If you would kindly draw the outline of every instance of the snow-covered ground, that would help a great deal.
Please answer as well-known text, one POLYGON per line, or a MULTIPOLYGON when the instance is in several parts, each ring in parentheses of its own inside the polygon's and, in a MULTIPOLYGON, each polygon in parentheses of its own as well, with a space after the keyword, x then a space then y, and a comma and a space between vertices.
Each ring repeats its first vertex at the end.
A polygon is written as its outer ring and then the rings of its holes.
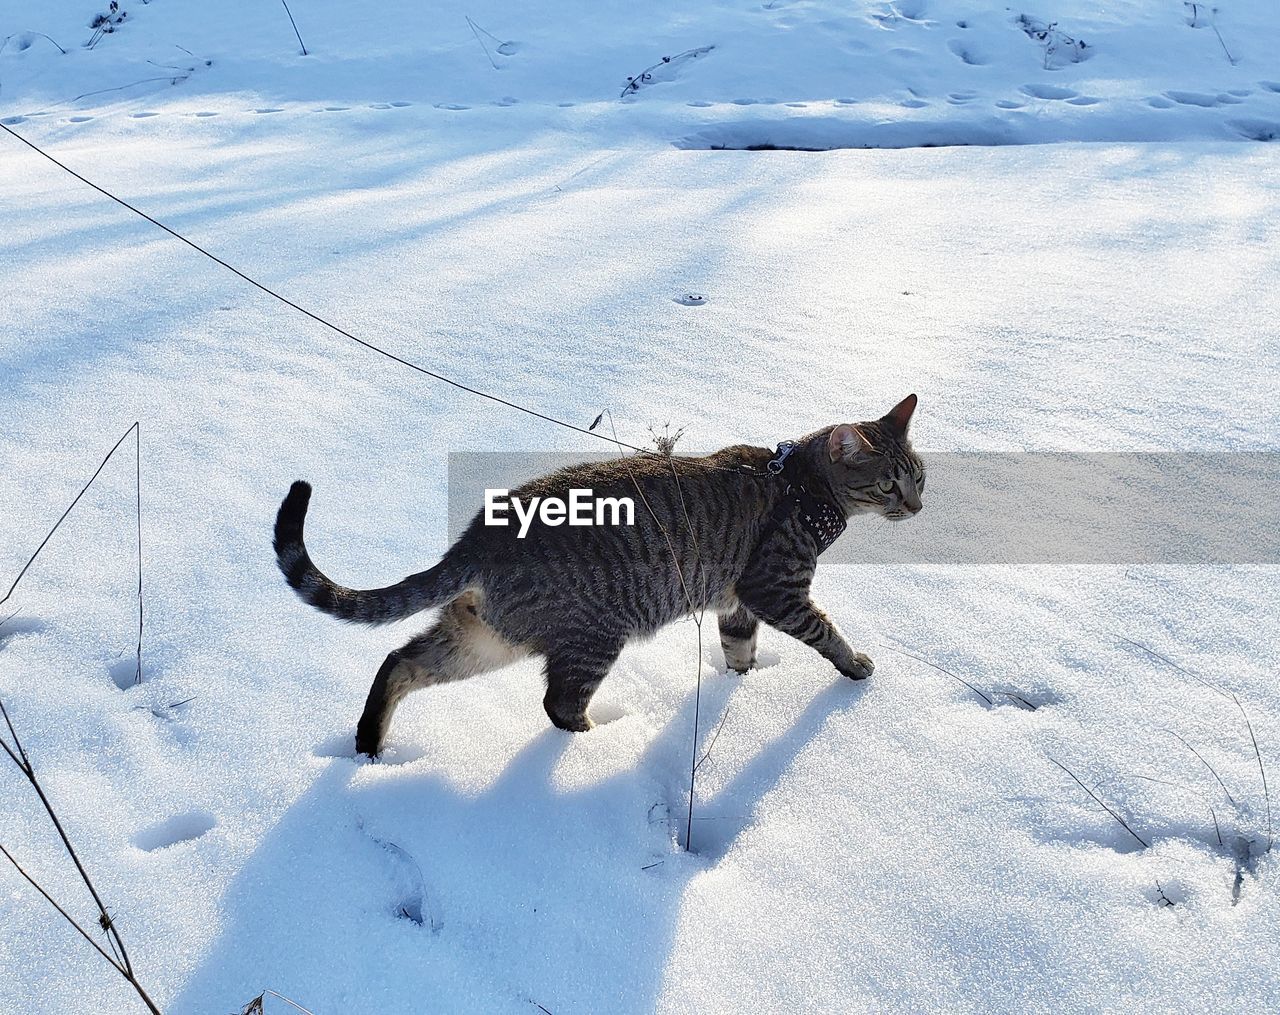
MULTIPOLYGON (((360 1012, 1264 1010, 1280 990, 1280 891, 1258 761, 1280 786, 1277 566, 821 567, 814 593, 878 667, 871 681, 850 685, 807 648, 766 630, 758 672, 727 675, 711 628, 703 658, 699 770, 692 853, 680 849, 693 724, 696 629, 687 622, 627 651, 595 701, 596 730, 574 737, 548 727, 535 663, 410 697, 397 715, 385 764, 356 764, 349 738, 374 669, 418 627, 348 629, 302 606, 274 570, 269 525, 291 479, 316 484, 307 536, 319 563, 342 582, 375 586, 436 561, 445 544, 447 454, 467 450, 600 451, 599 445, 396 367, 274 301, 0 135, 0 592, 120 434, 141 420, 146 601, 145 683, 133 687, 133 464, 127 442, 23 580, 0 625, 0 692, 151 993, 167 1013, 229 1013, 269 986, 319 1014, 360 1012), (1050 758, 1067 766, 1151 845, 1140 845, 1050 758)), ((290 3, 311 56, 302 57, 282 6, 126 2, 126 23, 87 50, 92 3, 0 6, 0 122, 308 308, 419 363, 584 426, 608 406, 624 439, 643 443, 649 423, 686 425, 689 448, 780 441, 833 421, 877 415, 916 390, 919 451, 1276 451, 1280 148, 1257 142, 1280 127, 1280 28, 1269 3, 1223 0, 1216 12, 1162 1, 1004 9, 969 3, 775 3, 464 5, 290 3), (1016 22, 1021 13, 1087 44, 1079 62, 1051 55, 1016 22), (904 150, 714 151, 759 144, 904 150), (658 62, 653 78, 623 99, 628 77, 658 62)), ((134 1012, 137 998, 15 872, 0 867, 0 1013, 134 1012)), ((0 772, 0 842, 91 927, 95 917, 32 792, 8 762, 0 772)), ((847 539, 876 544, 888 527, 855 522, 847 539)))

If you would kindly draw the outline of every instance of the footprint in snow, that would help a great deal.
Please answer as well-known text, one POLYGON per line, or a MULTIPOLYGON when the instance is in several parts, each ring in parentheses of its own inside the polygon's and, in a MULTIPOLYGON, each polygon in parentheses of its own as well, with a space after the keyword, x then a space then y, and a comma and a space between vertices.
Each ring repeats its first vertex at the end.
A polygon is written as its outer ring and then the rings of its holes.
POLYGON ((500 99, 493 101, 493 105, 501 107, 507 107, 514 106, 520 102, 517 98, 510 96, 505 96, 500 99))
POLYGON ((17 125, 25 122, 27 118, 23 116, 13 116, 1 119, 0 120, 0 124, 9 125, 17 125))
POLYGON ((151 111, 138 111, 130 114, 131 118, 140 119, 153 117, 159 115, 158 113, 151 111))
MULTIPOLYGON (((313 756, 320 759, 344 759, 362 763, 370 761, 365 756, 357 754, 353 734, 343 733, 329 738, 317 745, 312 752, 313 756)), ((423 758, 426 754, 425 748, 418 745, 404 745, 388 744, 377 760, 376 764, 394 767, 409 764, 423 758)))
POLYGON ((379 838, 371 834, 365 827, 363 819, 357 819, 357 826, 361 832, 390 855, 393 872, 395 898, 393 909, 396 916, 427 928, 433 933, 437 933, 443 928, 443 922, 438 912, 433 912, 421 866, 413 855, 392 841, 379 838))
POLYGON ((948 49, 963 63, 970 66, 982 66, 991 62, 987 56, 975 50, 973 46, 961 40, 955 39, 947 41, 948 49))
POLYGON ((216 112, 210 111, 200 111, 193 114, 194 116, 202 118, 214 117, 220 114, 216 112))
POLYGON ((711 102, 703 100, 691 100, 686 103, 687 106, 698 108, 707 108, 713 105, 711 102))
POLYGON ((138 848, 148 852, 152 852, 199 838, 217 826, 217 820, 212 814, 202 811, 193 811, 169 818, 137 833, 133 839, 133 844, 138 848))
POLYGON ((850 105, 857 104, 858 100, 850 97, 841 97, 834 100, 836 104, 845 105, 850 105))
POLYGON ((957 105, 967 104, 977 98, 977 93, 972 91, 961 91, 948 94, 947 100, 950 104, 957 105))
POLYGON ((85 115, 87 116, 74 116, 68 118, 70 123, 81 123, 91 121, 94 117, 85 115))
POLYGON ((1263 88, 1274 93, 1280 93, 1280 81, 1274 81, 1264 80, 1259 82, 1259 85, 1263 88))
POLYGON ((998 108, 1012 110, 1025 108, 1026 103, 1014 100, 998 100, 995 104, 998 108))
POLYGON ((1033 97, 1049 100, 1065 100, 1077 97, 1079 93, 1072 89, 1056 85, 1037 83, 1024 85, 1021 89, 1024 93, 1033 97))
POLYGON ((1150 107, 1160 109, 1167 109, 1172 108, 1176 105, 1172 100, 1158 96, 1147 99, 1147 103, 1150 107))
POLYGON ((138 684, 138 665, 136 656, 132 655, 115 660, 108 667, 108 674, 119 690, 126 691, 138 684))
POLYGON ((608 702, 601 702, 592 704, 591 719, 596 727, 604 726, 625 717, 627 713, 621 706, 608 702))
POLYGON ((350 109, 350 107, 340 106, 330 106, 326 107, 325 106, 323 111, 346 111, 350 109))
POLYGON ((1181 105, 1191 105, 1206 108, 1213 108, 1221 104, 1223 97, 1204 93, 1185 91, 1171 91, 1164 93, 1168 98, 1181 105))
POLYGON ((401 108, 407 107, 413 104, 407 101, 393 101, 389 103, 391 107, 401 108))
POLYGON ((472 108, 468 105, 455 103, 437 103, 434 108, 453 111, 460 111, 472 108))
POLYGON ((29 633, 37 633, 44 630, 46 625, 37 619, 30 619, 23 617, 18 613, 14 613, 0 619, 0 648, 12 636, 29 633))
POLYGON ((1101 100, 1097 97, 1082 95, 1066 100, 1066 103, 1077 106, 1089 106, 1099 103, 1101 100))
POLYGON ((879 22, 882 28, 891 29, 901 22, 925 24, 925 15, 928 7, 927 0, 899 0, 889 6, 889 10, 883 13, 873 14, 872 17, 879 22))
POLYGON ((1280 122, 1273 122, 1258 120, 1233 120, 1228 123, 1246 139, 1261 142, 1274 142, 1280 140, 1280 122))
POLYGON ((282 108, 278 107, 266 107, 262 108, 257 108, 253 110, 254 113, 259 114, 265 114, 276 113, 282 111, 282 108))
POLYGON ((912 98, 901 101, 899 105, 906 108, 922 108, 928 106, 927 102, 917 98, 912 98))

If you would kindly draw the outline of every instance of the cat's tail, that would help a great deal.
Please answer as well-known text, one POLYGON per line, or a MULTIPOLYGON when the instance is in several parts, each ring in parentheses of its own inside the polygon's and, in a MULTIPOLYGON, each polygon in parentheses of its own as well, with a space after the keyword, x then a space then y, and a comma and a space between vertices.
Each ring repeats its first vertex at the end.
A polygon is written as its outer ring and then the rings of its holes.
POLYGON ((278 564, 288 583, 303 600, 322 611, 346 621, 374 625, 390 623, 449 601, 465 589, 471 577, 447 558, 431 569, 410 576, 391 586, 372 590, 357 590, 339 586, 322 573, 312 562, 305 545, 303 535, 305 517, 311 494, 311 486, 302 480, 293 483, 278 512, 274 530, 274 546, 278 564))

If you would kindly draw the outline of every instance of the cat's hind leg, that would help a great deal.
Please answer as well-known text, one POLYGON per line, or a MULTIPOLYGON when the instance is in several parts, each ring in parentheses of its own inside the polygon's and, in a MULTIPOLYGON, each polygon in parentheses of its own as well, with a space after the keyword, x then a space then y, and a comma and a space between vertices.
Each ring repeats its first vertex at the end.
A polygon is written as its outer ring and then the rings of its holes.
POLYGON ((727 666, 739 673, 745 673, 756 665, 756 651, 759 620, 748 610, 739 604, 732 612, 719 615, 718 620, 720 638, 727 666))
POLYGON ((574 732, 584 732, 593 726, 587 712, 588 703, 625 645, 623 638, 585 636, 560 646, 546 658, 547 691, 544 700, 544 707, 552 723, 558 728, 574 732))
POLYGON ((388 655, 374 679, 356 732, 356 750, 374 758, 381 752, 395 708, 409 692, 431 685, 455 681, 499 668, 527 656, 529 652, 505 640, 484 621, 481 614, 482 596, 477 592, 466 592, 446 606, 437 622, 426 632, 388 655))

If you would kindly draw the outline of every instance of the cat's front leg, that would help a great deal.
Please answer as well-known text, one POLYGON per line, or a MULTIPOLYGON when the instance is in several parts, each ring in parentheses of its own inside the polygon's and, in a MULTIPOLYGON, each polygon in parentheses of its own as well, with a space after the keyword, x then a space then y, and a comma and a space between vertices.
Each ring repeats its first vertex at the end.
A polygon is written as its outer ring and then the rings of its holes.
POLYGON ((854 680, 860 680, 870 676, 874 668, 874 662, 864 654, 853 650, 830 618, 808 598, 807 590, 801 591, 764 586, 756 589, 739 589, 739 596, 752 613, 771 626, 814 648, 832 663, 840 673, 854 680))

